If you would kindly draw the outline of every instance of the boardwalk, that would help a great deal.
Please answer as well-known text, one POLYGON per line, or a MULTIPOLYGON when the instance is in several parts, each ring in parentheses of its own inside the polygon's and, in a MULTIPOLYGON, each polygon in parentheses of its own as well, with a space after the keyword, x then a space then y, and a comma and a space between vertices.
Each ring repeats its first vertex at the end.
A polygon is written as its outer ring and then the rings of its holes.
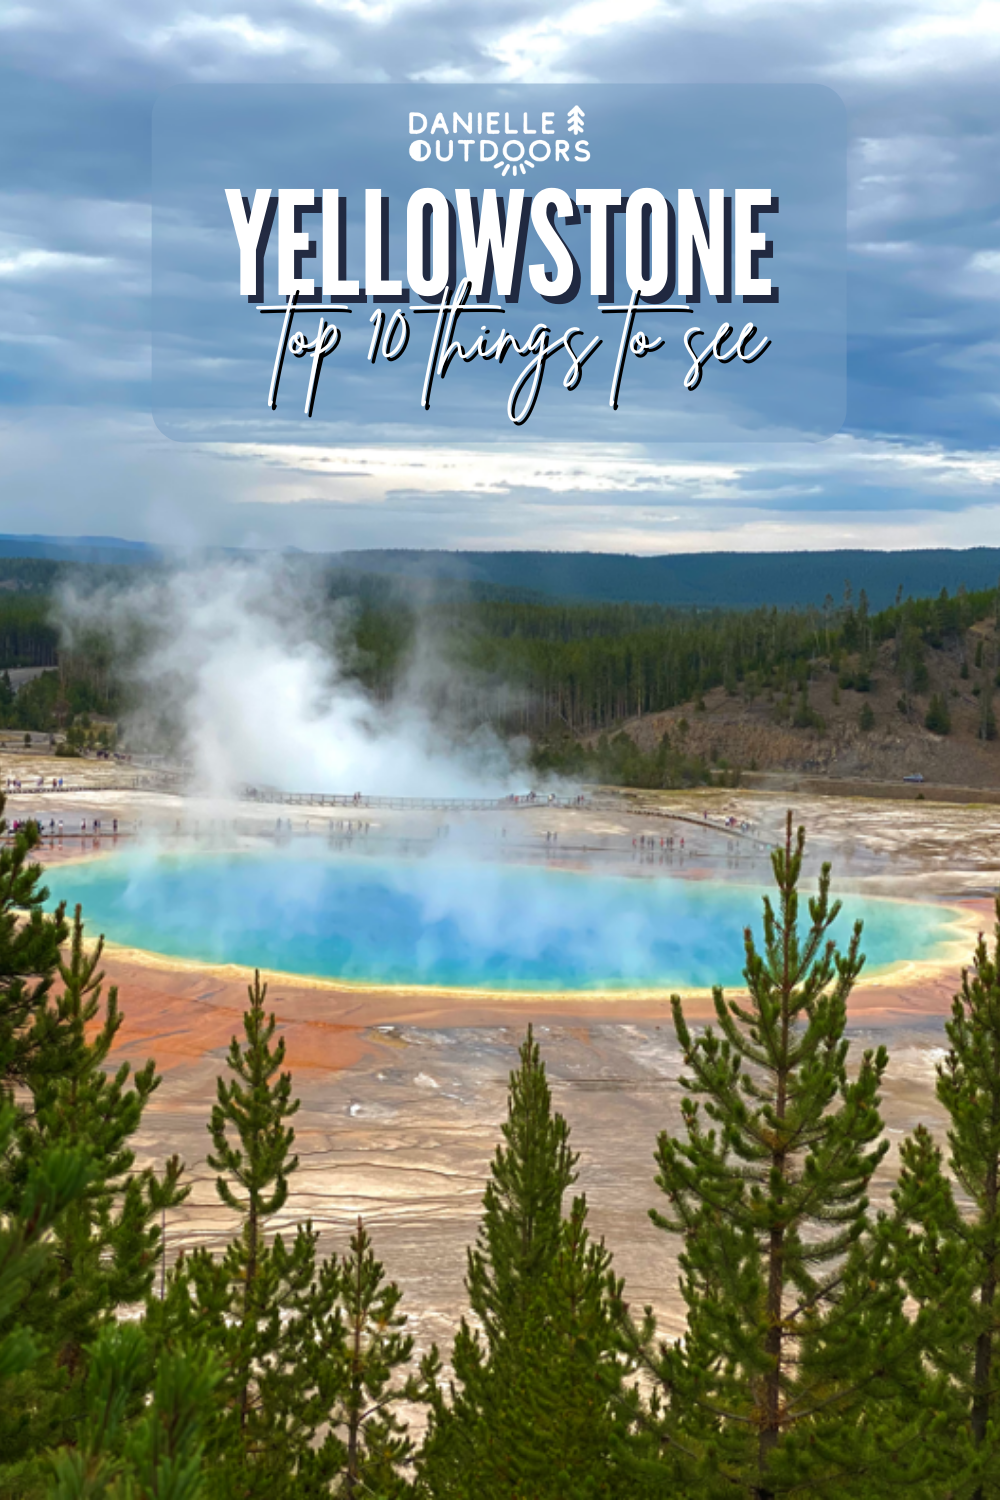
POLYGON ((743 829, 737 824, 730 825, 725 822, 714 821, 709 817, 663 808, 645 807, 633 810, 637 816, 650 817, 683 823, 697 828, 721 834, 731 838, 746 840, 756 843, 764 842, 759 831, 750 825, 743 829))
POLYGON ((578 797, 561 797, 533 794, 510 795, 502 798, 429 798, 351 794, 288 792, 270 789, 244 788, 239 794, 242 800, 255 803, 297 806, 379 809, 405 811, 504 811, 549 808, 570 808, 587 806, 587 802, 578 797))
POLYGON ((8 797, 62 796, 69 794, 89 794, 143 791, 162 792, 184 795, 185 785, 181 778, 168 775, 137 774, 113 780, 66 783, 53 785, 51 776, 40 781, 36 778, 22 778, 18 785, 11 780, 6 781, 2 788, 3 794, 8 797))
POLYGON ((240 794, 244 800, 257 803, 295 806, 414 811, 474 812, 481 811, 523 811, 553 809, 603 810, 677 822, 732 838, 760 843, 760 835, 751 828, 742 828, 692 813, 648 806, 630 809, 619 800, 606 795, 596 800, 592 794, 567 797, 533 794, 513 795, 502 798, 457 798, 443 799, 312 793, 298 793, 246 788, 240 794))
MULTIPOLYGON (((435 798, 336 793, 283 791, 279 789, 244 786, 235 793, 239 801, 258 806, 340 809, 348 811, 377 810, 408 812, 476 813, 489 812, 510 813, 549 810, 596 811, 678 823, 735 839, 761 843, 760 830, 685 811, 651 805, 629 806, 624 794, 601 788, 573 796, 533 793, 512 794, 502 797, 439 797, 435 798)), ((147 773, 101 782, 84 782, 53 787, 50 778, 43 784, 24 784, 6 788, 8 798, 27 798, 143 791, 184 795, 190 792, 179 775, 167 773, 147 773)))

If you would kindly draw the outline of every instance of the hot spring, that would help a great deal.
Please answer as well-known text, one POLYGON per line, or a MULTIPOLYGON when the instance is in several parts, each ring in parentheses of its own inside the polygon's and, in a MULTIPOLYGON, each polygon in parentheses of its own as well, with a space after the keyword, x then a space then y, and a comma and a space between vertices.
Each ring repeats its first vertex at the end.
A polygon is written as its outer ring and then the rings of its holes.
MULTIPOLYGON (((490 990, 511 992, 696 988, 741 983, 744 926, 759 936, 762 888, 716 880, 626 876, 464 860, 355 857, 301 844, 264 853, 204 852, 181 854, 137 852, 55 867, 46 872, 53 898, 82 904, 89 934, 101 931, 115 944, 209 964, 230 964, 358 984, 490 990)), ((863 916, 867 975, 904 961, 939 961, 963 934, 961 914, 947 907, 847 895, 833 937, 846 945, 854 919, 863 916)))

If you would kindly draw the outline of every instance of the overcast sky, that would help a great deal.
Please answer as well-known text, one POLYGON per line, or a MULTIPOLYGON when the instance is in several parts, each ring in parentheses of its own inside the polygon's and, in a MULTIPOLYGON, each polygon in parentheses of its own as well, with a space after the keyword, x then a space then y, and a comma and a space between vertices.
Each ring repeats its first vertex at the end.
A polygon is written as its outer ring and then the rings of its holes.
POLYGON ((736 548, 1000 544, 1000 103, 1000 5, 969 0, 867 0, 863 3, 613 0, 564 5, 328 0, 176 4, 171 0, 51 0, 43 7, 8 0, 0 20, 0 531, 337 550, 364 546, 581 548, 651 552, 736 548), (304 444, 178 444, 161 435, 150 417, 150 120, 157 92, 179 81, 400 81, 702 82, 706 100, 732 80, 824 82, 839 91, 849 115, 848 410, 842 433, 822 443, 679 448, 667 457, 635 446, 591 450, 574 459, 519 440, 502 477, 464 451, 320 449, 304 444))

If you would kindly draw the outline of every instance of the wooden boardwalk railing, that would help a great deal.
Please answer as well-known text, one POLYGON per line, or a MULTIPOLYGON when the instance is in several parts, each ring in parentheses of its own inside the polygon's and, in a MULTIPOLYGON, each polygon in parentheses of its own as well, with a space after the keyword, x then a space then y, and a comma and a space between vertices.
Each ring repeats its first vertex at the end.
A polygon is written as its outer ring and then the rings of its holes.
MULTIPOLYGON (((576 808, 637 815, 641 817, 680 823, 731 838, 766 844, 770 842, 757 828, 734 826, 690 812, 652 806, 631 807, 604 791, 576 796, 551 796, 547 794, 513 794, 503 797, 470 797, 435 798, 311 792, 288 792, 277 789, 244 786, 235 793, 239 800, 253 804, 335 809, 358 812, 367 809, 464 813, 473 812, 515 812, 576 808)), ((53 787, 50 778, 43 786, 27 784, 3 789, 8 797, 32 798, 66 794, 147 791, 184 794, 185 785, 181 777, 154 773, 104 782, 86 782, 53 787)))
POLYGON ((522 794, 496 798, 431 798, 350 794, 289 792, 272 789, 248 788, 240 790, 240 799, 254 803, 299 806, 335 807, 349 809, 375 809, 425 811, 500 811, 582 806, 587 805, 572 797, 556 797, 522 794))

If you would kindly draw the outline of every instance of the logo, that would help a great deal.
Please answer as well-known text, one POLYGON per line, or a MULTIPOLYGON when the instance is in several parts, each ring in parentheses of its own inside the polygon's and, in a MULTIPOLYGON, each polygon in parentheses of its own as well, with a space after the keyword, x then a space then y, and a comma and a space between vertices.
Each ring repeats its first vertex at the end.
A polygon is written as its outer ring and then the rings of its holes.
POLYGON ((555 123, 559 114, 556 110, 471 110, 467 112, 438 110, 432 114, 414 109, 409 115, 410 144, 407 151, 414 162, 423 163, 432 159, 445 164, 454 160, 491 166, 504 177, 526 176, 529 171, 550 161, 584 163, 590 160, 589 141, 579 139, 585 128, 585 110, 575 104, 566 115, 566 136, 561 136, 555 123))

